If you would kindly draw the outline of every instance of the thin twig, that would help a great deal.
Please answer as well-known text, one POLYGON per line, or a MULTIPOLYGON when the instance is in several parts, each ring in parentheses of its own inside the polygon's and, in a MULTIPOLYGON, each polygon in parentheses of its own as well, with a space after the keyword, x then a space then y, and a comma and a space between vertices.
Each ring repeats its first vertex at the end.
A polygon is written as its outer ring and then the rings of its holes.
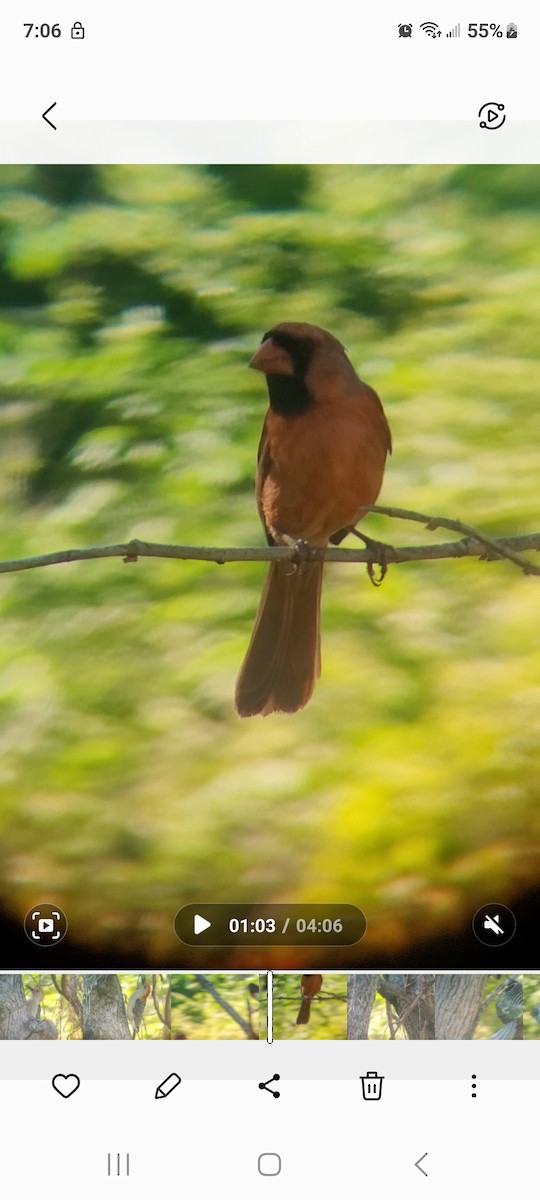
MULTIPOLYGON (((473 527, 458 520, 432 516, 392 507, 366 506, 365 511, 423 524, 430 529, 441 527, 465 534, 459 541, 430 545, 395 547, 381 544, 381 555, 387 565, 400 563, 474 557, 484 561, 507 559, 517 566, 526 574, 540 575, 540 567, 521 557, 521 552, 540 550, 540 532, 494 539, 488 537, 473 527)), ((121 558, 128 564, 143 558, 174 559, 212 562, 219 565, 236 562, 296 561, 297 550, 287 546, 271 546, 244 548, 232 547, 220 548, 156 543, 133 539, 127 543, 71 549, 0 562, 0 575, 67 563, 110 558, 121 558)), ((310 559, 330 562, 371 564, 378 560, 376 549, 345 549, 341 547, 312 548, 310 559)))
POLYGON ((438 528, 444 528, 463 534, 467 538, 484 547, 487 552, 478 557, 488 560, 493 557, 498 558, 505 557, 516 565, 526 574, 540 575, 540 568, 530 563, 515 552, 505 539, 491 539, 472 526, 457 519, 430 516, 398 508, 383 506, 365 506, 364 511, 377 513, 388 516, 420 523, 432 531, 438 528))
MULTIPOLYGON (((237 562, 295 561, 295 551, 288 547, 213 548, 143 542, 134 539, 130 543, 74 549, 20 559, 0 561, 0 575, 67 563, 110 558, 121 558, 127 562, 135 562, 140 558, 152 558, 214 562, 219 565, 237 562)), ((384 550, 387 564, 473 557, 489 562, 478 539, 463 539, 457 542, 427 545, 395 547, 389 546, 384 550)), ((373 561, 373 552, 364 551, 340 548, 312 549, 311 559, 339 563, 354 563, 363 564, 373 561)), ((520 550, 540 550, 540 533, 493 540, 494 558, 510 557, 508 552, 520 550)), ((526 563, 527 573, 540 574, 533 564, 526 563)))
POLYGON ((167 1022, 165 1014, 165 1009, 161 1009, 158 992, 158 988, 161 981, 161 976, 158 974, 152 974, 152 996, 155 1010, 159 1020, 163 1025, 167 1027, 167 1022))

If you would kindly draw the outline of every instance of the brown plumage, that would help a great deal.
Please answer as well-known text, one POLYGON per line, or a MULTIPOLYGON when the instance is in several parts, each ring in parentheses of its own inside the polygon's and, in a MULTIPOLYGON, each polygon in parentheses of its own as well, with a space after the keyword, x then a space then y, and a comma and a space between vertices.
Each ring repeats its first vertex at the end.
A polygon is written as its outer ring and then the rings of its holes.
POLYGON ((296 1022, 297 1025, 309 1023, 310 1018, 311 1006, 312 998, 320 992, 322 985, 323 977, 319 974, 304 974, 301 979, 301 992, 302 1000, 296 1022))
MULTIPOLYGON (((357 375, 339 341, 321 327, 300 323, 283 323, 266 333, 249 366, 266 374, 270 402, 259 446, 256 491, 259 512, 270 545, 306 543, 311 547, 325 547, 329 541, 338 544, 362 517, 361 506, 374 504, 381 488, 386 458, 391 449, 390 432, 379 398, 357 375)), ((236 686, 236 709, 240 716, 297 711, 308 703, 320 671, 320 597, 324 564, 308 561, 296 566, 289 562, 271 562, 248 650, 236 686)))

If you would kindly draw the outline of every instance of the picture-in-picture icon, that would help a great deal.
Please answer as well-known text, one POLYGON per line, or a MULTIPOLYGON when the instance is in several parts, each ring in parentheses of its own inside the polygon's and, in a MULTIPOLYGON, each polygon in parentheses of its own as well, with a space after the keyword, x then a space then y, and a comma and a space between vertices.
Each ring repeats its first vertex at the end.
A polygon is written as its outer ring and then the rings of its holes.
POLYGON ((42 946, 54 945, 64 937, 68 927, 67 918, 62 910, 49 904, 43 903, 27 913, 25 919, 24 926, 26 934, 29 940, 42 946))

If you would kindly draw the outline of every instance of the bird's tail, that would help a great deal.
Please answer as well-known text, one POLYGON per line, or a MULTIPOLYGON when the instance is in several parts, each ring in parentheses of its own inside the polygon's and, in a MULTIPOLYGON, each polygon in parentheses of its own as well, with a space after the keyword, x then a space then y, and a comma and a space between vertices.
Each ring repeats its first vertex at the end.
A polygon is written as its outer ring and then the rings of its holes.
POLYGON ((241 717, 278 712, 295 712, 305 706, 311 697, 315 682, 320 674, 320 600, 323 570, 323 562, 304 563, 294 569, 290 562, 271 562, 249 647, 237 682, 236 693, 236 710, 241 717))
POLYGON ((491 1035, 490 1040, 513 1040, 516 1034, 518 1022, 515 1020, 511 1020, 500 1027, 495 1033, 491 1035))
POLYGON ((309 1022, 310 1018, 311 1002, 311 998, 305 996, 302 1000, 296 1023, 297 1025, 306 1024, 309 1022))

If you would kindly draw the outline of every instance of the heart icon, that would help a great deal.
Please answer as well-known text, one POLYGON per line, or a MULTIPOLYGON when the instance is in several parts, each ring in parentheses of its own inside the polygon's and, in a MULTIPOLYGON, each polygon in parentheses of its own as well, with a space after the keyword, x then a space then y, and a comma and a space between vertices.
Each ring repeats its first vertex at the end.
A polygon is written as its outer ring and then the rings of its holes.
POLYGON ((61 1074, 56 1074, 52 1080, 52 1086, 57 1092, 65 1098, 67 1098, 74 1094, 80 1085, 80 1078, 74 1074, 65 1075, 61 1074))

